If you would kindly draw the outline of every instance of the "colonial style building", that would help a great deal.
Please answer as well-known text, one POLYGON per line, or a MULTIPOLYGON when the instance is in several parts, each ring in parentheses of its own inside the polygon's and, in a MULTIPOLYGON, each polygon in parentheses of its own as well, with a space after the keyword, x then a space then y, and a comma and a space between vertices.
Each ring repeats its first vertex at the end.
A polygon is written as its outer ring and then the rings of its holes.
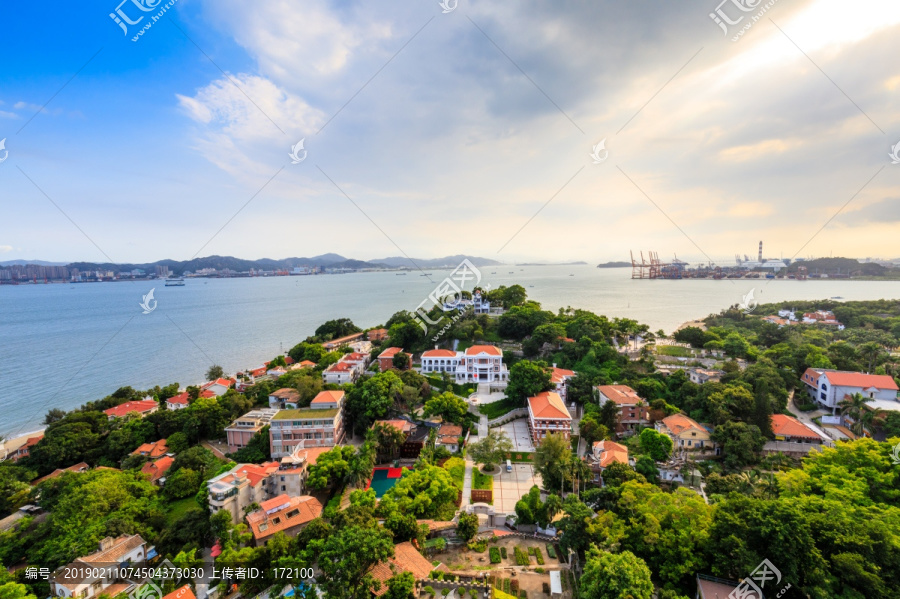
POLYGON ((509 376, 509 372, 502 360, 503 356, 502 351, 499 347, 491 345, 473 345, 465 350, 460 357, 460 361, 456 371, 456 384, 477 383, 498 383, 507 384, 509 376))
POLYGON ((129 401, 105 410, 104 411, 110 421, 116 418, 122 418, 133 412, 140 417, 156 412, 159 408, 159 404, 154 399, 145 399, 147 400, 129 401))
POLYGON ((719 382, 725 373, 725 371, 713 369, 692 368, 688 370, 689 380, 696 384, 703 384, 709 382, 719 382))
POLYGON ((649 425, 649 412, 644 401, 635 390, 626 385, 603 385, 595 387, 595 395, 600 406, 609 401, 615 403, 620 409, 619 421, 616 432, 620 436, 630 436, 637 430, 649 425))
POLYGON ((572 419, 565 405, 559 395, 553 391, 546 391, 528 399, 529 427, 534 445, 539 445, 544 437, 550 433, 560 434, 568 439, 571 435, 572 429, 572 419))
POLYGON ((339 361, 327 367, 322 373, 323 382, 327 384, 336 384, 341 385, 351 383, 356 381, 359 374, 357 369, 351 364, 347 362, 339 361))
MULTIPOLYGON (((393 362, 394 356, 399 353, 403 352, 403 348, 397 347, 389 347, 382 352, 378 357, 380 372, 385 372, 394 368, 393 362)), ((409 362, 406 368, 411 368, 412 364, 412 355, 409 355, 409 362)))
POLYGON ((434 373, 442 373, 446 372, 454 376, 459 366, 462 355, 462 352, 458 352, 446 349, 434 349, 423 352, 421 356, 421 371, 423 374, 434 373))
POLYGON ((281 409, 296 409, 300 399, 300 394, 296 389, 290 388, 282 388, 272 392, 269 396, 269 404, 270 408, 281 409))
POLYGON ((567 401, 567 385, 569 380, 574 377, 576 373, 571 370, 558 368, 554 362, 550 374, 551 382, 554 386, 554 390, 559 394, 563 402, 567 401))

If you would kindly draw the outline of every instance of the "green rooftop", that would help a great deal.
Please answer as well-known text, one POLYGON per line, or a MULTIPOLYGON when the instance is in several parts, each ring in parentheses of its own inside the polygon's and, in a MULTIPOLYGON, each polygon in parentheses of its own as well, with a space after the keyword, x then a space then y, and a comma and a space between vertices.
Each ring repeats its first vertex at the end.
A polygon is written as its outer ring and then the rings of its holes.
POLYGON ((340 411, 336 408, 330 409, 292 409, 280 410, 273 418, 273 420, 297 420, 320 419, 333 419, 340 411))

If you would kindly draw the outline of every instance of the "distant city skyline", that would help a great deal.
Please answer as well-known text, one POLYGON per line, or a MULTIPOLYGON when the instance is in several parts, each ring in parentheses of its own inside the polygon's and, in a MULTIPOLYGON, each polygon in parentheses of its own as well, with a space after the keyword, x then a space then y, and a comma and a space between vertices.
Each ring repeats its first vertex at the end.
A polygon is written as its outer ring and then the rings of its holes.
POLYGON ((710 16, 717 4, 706 0, 652 7, 612 2, 539 2, 523 7, 462 1, 446 15, 437 2, 400 7, 315 0, 301 4, 201 0, 177 3, 134 43, 139 25, 123 27, 108 16, 115 8, 87 11, 80 5, 55 6, 52 17, 35 22, 30 5, 3 6, 4 67, 0 98, 0 165, 0 260, 36 259, 60 262, 148 263, 216 254, 251 259, 317 255, 330 250, 361 261, 396 255, 439 256, 463 253, 505 262, 625 261, 629 250, 654 250, 664 259, 723 262, 753 252, 762 238, 768 258, 822 256, 895 258, 891 249, 900 230, 900 164, 890 156, 900 142, 900 67, 890 57, 900 30, 900 4, 883 0, 803 0, 776 4, 735 42, 710 16))

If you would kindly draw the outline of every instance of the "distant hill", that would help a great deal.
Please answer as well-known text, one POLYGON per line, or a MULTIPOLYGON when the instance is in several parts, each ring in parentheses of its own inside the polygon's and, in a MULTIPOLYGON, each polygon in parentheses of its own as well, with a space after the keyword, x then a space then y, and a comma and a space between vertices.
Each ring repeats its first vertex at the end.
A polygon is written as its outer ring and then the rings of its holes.
MULTIPOLYGON (((389 269, 394 268, 456 268, 466 257, 477 266, 490 266, 502 263, 488 259, 471 256, 458 255, 435 259, 410 259, 403 257, 392 257, 381 260, 366 261, 353 259, 334 253, 328 253, 311 257, 294 257, 274 260, 266 258, 255 260, 249 260, 228 256, 210 256, 181 261, 167 259, 149 263, 101 263, 79 262, 68 264, 68 268, 76 268, 82 271, 99 270, 108 270, 119 272, 141 269, 149 274, 154 272, 156 266, 166 266, 172 274, 181 275, 186 271, 195 272, 203 269, 230 270, 238 272, 245 272, 251 269, 264 270, 289 269, 296 267, 340 268, 355 270, 377 268, 389 269)), ((52 264, 36 261, 21 261, 31 264, 52 264)))
POLYGON ((854 277, 882 277, 895 278, 900 276, 900 269, 888 268, 876 263, 861 263, 856 259, 838 257, 834 258, 822 258, 797 262, 793 262, 788 268, 788 272, 796 273, 800 266, 806 266, 808 274, 847 275, 854 277))
POLYGON ((38 260, 20 260, 12 260, 0 262, 0 267, 7 266, 21 266, 28 265, 51 266, 65 266, 66 262, 54 262, 38 260))
POLYGON ((413 258, 412 261, 408 258, 404 257, 388 257, 383 259, 373 260, 369 262, 384 264, 394 268, 405 268, 416 269, 416 266, 423 268, 442 268, 440 267, 454 268, 460 264, 464 259, 467 259, 476 266, 490 266, 499 265, 503 263, 494 260, 474 256, 460 255, 453 255, 435 259, 427 259, 413 258))
POLYGON ((597 268, 617 268, 628 267, 632 266, 631 262, 619 261, 612 261, 610 262, 602 263, 597 265, 597 268))

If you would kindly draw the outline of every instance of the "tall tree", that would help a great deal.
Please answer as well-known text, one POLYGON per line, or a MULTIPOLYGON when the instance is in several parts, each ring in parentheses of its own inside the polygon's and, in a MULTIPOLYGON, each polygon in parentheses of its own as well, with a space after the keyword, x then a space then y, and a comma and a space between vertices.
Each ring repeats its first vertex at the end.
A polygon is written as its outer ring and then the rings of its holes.
POLYGON ((370 571, 373 566, 394 555, 394 543, 391 535, 387 530, 380 528, 363 528, 359 526, 351 525, 326 538, 318 555, 318 561, 322 574, 320 583, 329 597, 336 599, 369 599, 376 583, 370 571))
POLYGON ((551 389, 550 374, 542 365, 526 360, 522 360, 511 367, 509 377, 509 382, 506 389, 507 398, 519 404, 524 405, 528 397, 534 396, 540 393, 551 389))
POLYGON ((470 458, 477 463, 482 463, 487 470, 493 469, 496 465, 501 463, 506 459, 508 454, 513 451, 513 444, 504 431, 490 430, 487 435, 478 441, 470 444, 468 447, 467 452, 470 458))
POLYGON ((543 482, 544 488, 550 490, 562 489, 566 478, 566 474, 569 468, 569 463, 573 458, 569 440, 561 434, 551 433, 543 438, 534 455, 534 461, 535 471, 540 474, 543 482))
POLYGON ((644 561, 629 551, 618 553, 601 552, 598 548, 592 548, 588 553, 582 578, 580 595, 581 599, 650 599, 654 589, 649 568, 644 561))
POLYGON ((207 370, 206 374, 207 380, 211 381, 215 380, 224 376, 224 369, 220 365, 214 364, 207 370))

